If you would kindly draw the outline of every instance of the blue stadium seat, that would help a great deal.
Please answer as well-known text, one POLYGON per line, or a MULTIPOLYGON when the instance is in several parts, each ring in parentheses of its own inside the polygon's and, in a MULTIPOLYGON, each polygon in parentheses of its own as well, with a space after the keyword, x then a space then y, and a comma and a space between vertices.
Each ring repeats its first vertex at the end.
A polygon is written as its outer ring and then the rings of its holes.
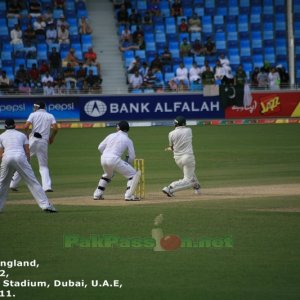
POLYGON ((201 33, 199 32, 192 32, 190 35, 190 39, 192 42, 196 40, 197 39, 201 41, 201 33))
POLYGON ((20 65, 22 65, 26 66, 26 59, 24 58, 16 58, 15 61, 15 69, 18 70, 20 65))
POLYGON ((26 62, 26 67, 29 69, 31 69, 33 64, 39 65, 38 64, 37 59, 27 59, 26 62))
POLYGON ((155 41, 158 43, 166 43, 166 37, 165 33, 159 32, 155 34, 155 41))
POLYGON ((199 16, 201 17, 204 16, 204 8, 202 7, 196 7, 195 9, 194 7, 194 12, 199 16))
POLYGON ((159 33, 157 32, 161 33, 165 33, 165 28, 164 24, 156 24, 155 23, 154 28, 155 33, 159 33))
POLYGON ((140 60, 145 60, 146 56, 146 51, 144 50, 135 50, 135 55, 140 57, 142 59, 140 60))
POLYGON ((254 67, 262 67, 264 62, 263 57, 263 55, 261 54, 254 54, 253 57, 254 67))
POLYGON ((145 47, 146 51, 156 51, 156 46, 155 42, 147 42, 146 45, 146 49, 145 47))
POLYGON ((175 34, 177 32, 176 27, 176 26, 171 24, 167 24, 166 27, 165 33, 166 32, 168 34, 175 34))
POLYGON ((204 56, 195 56, 195 58, 194 58, 196 63, 197 63, 198 66, 203 66, 204 64, 204 60, 205 60, 204 56))

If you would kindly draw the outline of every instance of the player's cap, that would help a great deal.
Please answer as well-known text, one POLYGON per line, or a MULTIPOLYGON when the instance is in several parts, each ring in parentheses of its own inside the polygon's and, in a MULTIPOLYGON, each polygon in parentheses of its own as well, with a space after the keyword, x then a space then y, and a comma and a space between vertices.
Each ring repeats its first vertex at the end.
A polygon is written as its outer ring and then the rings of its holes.
POLYGON ((181 116, 177 116, 174 121, 175 126, 184 126, 186 125, 186 121, 185 117, 181 116))
POLYGON ((5 122, 5 128, 8 129, 14 129, 15 127, 15 121, 12 119, 7 119, 5 122))
POLYGON ((45 103, 43 102, 36 102, 35 104, 34 102, 34 107, 36 107, 38 109, 45 109, 45 103))
POLYGON ((118 127, 121 131, 128 132, 130 128, 128 122, 124 120, 120 121, 117 125, 117 129, 118 127))

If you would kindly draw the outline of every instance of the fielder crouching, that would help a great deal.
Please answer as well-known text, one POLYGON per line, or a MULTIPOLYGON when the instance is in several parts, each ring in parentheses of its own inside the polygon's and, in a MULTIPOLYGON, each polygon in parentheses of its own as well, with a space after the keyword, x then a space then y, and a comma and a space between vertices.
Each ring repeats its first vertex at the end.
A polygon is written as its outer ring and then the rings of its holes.
POLYGON ((186 127, 186 119, 182 116, 177 116, 174 121, 175 129, 169 133, 168 137, 169 141, 169 146, 165 150, 173 151, 175 161, 177 165, 183 172, 184 178, 180 180, 172 182, 170 185, 163 188, 162 191, 164 193, 169 197, 173 197, 175 192, 187 189, 193 188, 195 193, 196 194, 200 194, 200 185, 195 173, 195 166, 196 166, 192 143, 192 132, 191 128, 186 127))
POLYGON ((104 173, 100 179, 97 187, 94 193, 94 200, 100 200, 104 199, 103 195, 107 185, 111 180, 115 172, 119 173, 124 176, 127 180, 127 188, 124 196, 126 201, 136 201, 141 199, 135 197, 134 193, 139 181, 141 174, 141 172, 134 169, 131 164, 132 164, 135 158, 135 153, 134 146, 132 140, 128 137, 129 125, 127 121, 120 121, 117 125, 117 132, 113 133, 109 135, 99 144, 98 149, 101 154, 101 165, 103 169, 104 173), (128 162, 123 160, 122 155, 127 151, 128 153, 128 162))

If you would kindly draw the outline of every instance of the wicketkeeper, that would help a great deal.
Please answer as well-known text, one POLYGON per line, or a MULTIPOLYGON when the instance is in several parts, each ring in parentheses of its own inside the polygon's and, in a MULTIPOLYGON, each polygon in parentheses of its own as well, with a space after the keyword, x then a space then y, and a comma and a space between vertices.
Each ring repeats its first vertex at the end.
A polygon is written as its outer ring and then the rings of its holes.
POLYGON ((111 180, 115 172, 119 173, 124 176, 127 180, 127 188, 124 196, 126 201, 136 201, 141 199, 135 197, 134 193, 139 181, 141 174, 141 172, 134 169, 131 164, 132 164, 135 158, 135 153, 134 146, 132 140, 128 136, 128 132, 130 128, 127 121, 120 121, 117 125, 117 132, 109 135, 99 144, 98 149, 102 155, 101 156, 101 163, 104 173, 99 181, 98 185, 94 193, 94 200, 100 200, 104 199, 103 194, 105 190, 107 185, 111 180), (121 156, 126 152, 128 153, 128 161, 124 161, 121 156))

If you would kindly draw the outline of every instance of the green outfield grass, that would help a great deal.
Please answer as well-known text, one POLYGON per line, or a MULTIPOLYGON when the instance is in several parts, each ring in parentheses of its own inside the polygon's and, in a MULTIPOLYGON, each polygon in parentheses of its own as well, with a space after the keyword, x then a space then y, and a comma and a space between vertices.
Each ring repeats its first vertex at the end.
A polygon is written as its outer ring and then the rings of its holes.
MULTIPOLYGON (((0 215, 0 260, 37 260, 40 265, 39 269, 25 268, 4 269, 10 280, 43 280, 52 284, 54 280, 84 280, 88 284, 93 280, 120 280, 122 288, 37 288, 2 288, 4 278, 0 276, 0 291, 10 289, 17 299, 139 299, 188 299, 223 300, 260 299, 281 300, 300 299, 300 237, 299 212, 261 211, 256 209, 287 208, 300 208, 300 196, 285 197, 193 201, 189 202, 115 207, 58 206, 60 213, 53 215, 42 214, 36 205, 7 205, 4 213, 0 215), (230 238, 233 246, 181 248, 174 251, 156 252, 151 248, 137 247, 92 248, 88 247, 64 248, 64 237, 76 235, 86 239, 91 235, 110 235, 127 240, 131 238, 151 238, 151 231, 154 227, 153 220, 159 213, 165 216, 161 227, 165 235, 176 235, 182 238, 212 240, 230 238)), ((240 126, 209 126, 193 127, 195 152, 197 160, 197 174, 204 189, 218 187, 249 186, 300 183, 300 125, 244 125, 240 126)), ((98 143, 114 128, 94 129, 64 129, 59 132, 55 144, 51 145, 49 162, 55 191, 50 197, 92 196, 102 171, 99 165, 98 143)), ((181 176, 169 152, 163 150, 167 145, 167 134, 173 127, 151 127, 147 128, 132 128, 130 134, 135 144, 137 156, 145 159, 146 191, 160 192, 161 188, 181 176)), ((107 194, 113 194, 122 199, 126 181, 118 175, 107 189, 107 194)), ((10 193, 8 201, 31 199, 26 187, 21 184, 19 193, 10 193)), ((35 171, 37 166, 33 160, 35 171)))

